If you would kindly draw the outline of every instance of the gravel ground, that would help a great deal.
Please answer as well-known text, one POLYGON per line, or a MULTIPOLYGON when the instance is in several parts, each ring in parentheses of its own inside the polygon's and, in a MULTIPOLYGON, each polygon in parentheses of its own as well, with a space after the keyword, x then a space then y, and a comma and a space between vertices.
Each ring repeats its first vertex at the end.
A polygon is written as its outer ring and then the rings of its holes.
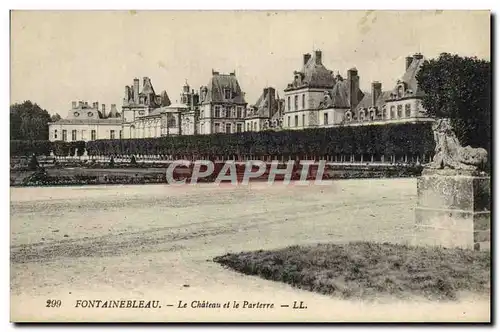
POLYGON ((95 186, 51 188, 11 188, 11 319, 17 321, 326 321, 489 321, 489 298, 473 294, 465 294, 456 302, 437 303, 421 299, 406 302, 383 297, 374 302, 342 300, 292 288, 286 285, 236 273, 211 262, 213 257, 230 252, 279 248, 296 244, 311 244, 321 242, 347 242, 357 240, 404 243, 409 240, 413 223, 413 208, 416 202, 416 179, 378 179, 374 180, 339 180, 325 186, 303 186, 257 183, 245 186, 205 184, 177 187, 162 185, 126 186, 95 186), (110 300, 131 299, 160 300, 162 309, 133 309, 75 308, 77 300, 110 300), (242 305, 238 308, 189 308, 193 301, 219 302, 236 301, 242 305), (275 304, 273 309, 243 308, 245 301, 275 304), (46 308, 46 301, 53 299, 62 301, 60 308, 46 308), (294 301, 301 302, 308 309, 292 309, 294 301), (188 309, 177 308, 179 301, 187 302, 188 309))

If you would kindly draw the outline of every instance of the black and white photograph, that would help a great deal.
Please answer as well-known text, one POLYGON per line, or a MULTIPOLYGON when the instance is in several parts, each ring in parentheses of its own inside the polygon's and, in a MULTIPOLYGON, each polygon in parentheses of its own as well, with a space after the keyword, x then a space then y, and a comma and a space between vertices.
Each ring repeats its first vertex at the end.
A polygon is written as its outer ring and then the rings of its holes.
POLYGON ((259 323, 490 323, 492 279, 492 80, 491 47, 492 13, 488 10, 10 10, 10 235, 10 322, 259 323))

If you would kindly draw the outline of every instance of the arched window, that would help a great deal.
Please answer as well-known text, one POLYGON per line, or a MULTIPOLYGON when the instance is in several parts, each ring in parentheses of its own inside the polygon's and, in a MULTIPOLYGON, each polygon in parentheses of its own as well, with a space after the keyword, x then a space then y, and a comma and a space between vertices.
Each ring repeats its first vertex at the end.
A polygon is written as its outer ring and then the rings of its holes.
POLYGON ((295 95, 294 98, 294 108, 295 106, 294 110, 298 110, 298 95, 295 95))
POLYGON ((397 108, 397 116, 398 118, 402 118, 403 116, 403 114, 402 105, 398 105, 397 108))
POLYGON ((396 118, 395 111, 395 106, 391 106, 390 109, 390 119, 392 119, 396 118))
POLYGON ((302 94, 302 109, 305 109, 305 94, 302 94))
POLYGON ((364 121, 365 117, 365 112, 366 111, 362 110, 360 112, 359 110, 359 115, 358 117, 360 121, 364 121))
POLYGON ((405 107, 405 117, 409 118, 410 116, 411 118, 411 106, 410 104, 406 104, 405 107))
POLYGON ((402 98, 404 95, 404 88, 401 84, 398 88, 398 98, 402 98))
POLYGON ((346 121, 351 121, 352 117, 352 115, 350 111, 347 111, 345 114, 346 121))

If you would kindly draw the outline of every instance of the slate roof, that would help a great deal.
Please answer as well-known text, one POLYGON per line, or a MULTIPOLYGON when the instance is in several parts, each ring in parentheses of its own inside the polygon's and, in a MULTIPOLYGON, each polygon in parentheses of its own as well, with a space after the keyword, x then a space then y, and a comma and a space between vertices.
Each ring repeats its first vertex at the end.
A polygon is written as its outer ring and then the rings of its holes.
POLYGON ((141 92, 142 95, 151 95, 151 94, 156 96, 154 89, 151 82, 150 78, 145 77, 144 80, 143 84, 143 88, 141 92))
POLYGON ((201 103, 216 102, 224 102, 241 104, 245 104, 244 94, 241 89, 238 81, 235 74, 219 74, 218 72, 214 72, 207 86, 207 93, 201 103), (225 99, 224 90, 228 88, 231 92, 231 98, 225 99))
POLYGON ((88 118, 90 119, 62 119, 58 121, 54 122, 51 123, 53 124, 122 124, 122 122, 121 118, 114 118, 98 119, 94 119, 88 118))
POLYGON ((358 110, 364 108, 369 108, 373 106, 379 108, 380 110, 385 103, 385 100, 389 98, 392 91, 383 91, 377 99, 374 106, 373 104, 372 106, 372 94, 368 92, 365 92, 363 98, 359 103, 356 108, 356 110, 358 110))
POLYGON ((316 64, 315 54, 313 55, 304 66, 303 70, 304 76, 303 82, 304 82, 310 87, 327 88, 331 88, 335 84, 335 80, 332 71, 328 70, 322 63, 316 64))
MULTIPOLYGON (((294 73, 301 75, 301 81, 299 82, 295 81, 288 86, 285 91, 306 87, 310 87, 330 89, 335 85, 335 79, 332 71, 326 68, 321 61, 321 59, 317 60, 318 52, 313 52, 312 56, 308 60, 303 66, 302 70, 294 73)), ((321 52, 319 52, 319 56, 321 57, 321 52)))
MULTIPOLYGON (((414 96, 423 96, 424 94, 422 90, 418 87, 418 83, 416 77, 416 76, 420 69, 426 59, 420 54, 415 54, 411 63, 400 80, 405 83, 406 83, 407 89, 412 90, 414 96)), ((397 93, 397 84, 393 91, 395 93, 397 93)))

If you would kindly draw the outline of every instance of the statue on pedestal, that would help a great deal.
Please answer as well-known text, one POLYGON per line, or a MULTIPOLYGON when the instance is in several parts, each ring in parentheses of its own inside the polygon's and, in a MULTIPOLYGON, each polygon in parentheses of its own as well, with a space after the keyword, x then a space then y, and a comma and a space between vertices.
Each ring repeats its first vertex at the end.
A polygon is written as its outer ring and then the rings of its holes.
POLYGON ((450 119, 438 119, 432 126, 435 142, 436 144, 434 157, 431 163, 427 165, 428 168, 435 169, 443 169, 466 170, 475 171, 487 163, 487 151, 482 148, 473 148, 470 146, 462 147, 450 123, 450 119))

